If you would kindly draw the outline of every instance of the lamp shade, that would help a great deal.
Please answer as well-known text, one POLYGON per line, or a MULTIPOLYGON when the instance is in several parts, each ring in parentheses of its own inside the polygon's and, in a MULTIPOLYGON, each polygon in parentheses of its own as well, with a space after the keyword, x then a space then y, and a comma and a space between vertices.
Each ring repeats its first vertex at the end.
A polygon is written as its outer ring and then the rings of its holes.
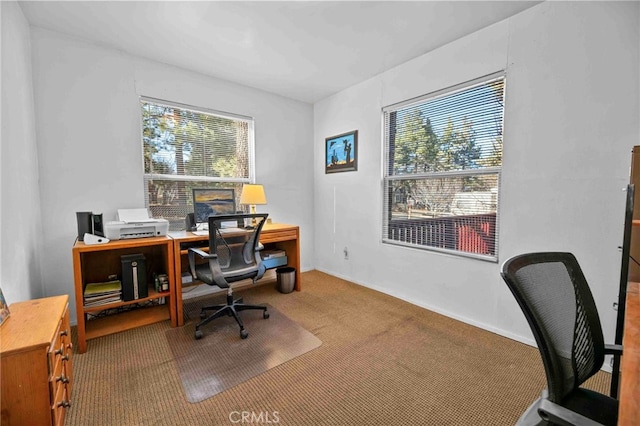
POLYGON ((261 205, 267 203, 263 185, 257 184, 244 184, 243 186, 241 195, 239 203, 246 205, 261 205))

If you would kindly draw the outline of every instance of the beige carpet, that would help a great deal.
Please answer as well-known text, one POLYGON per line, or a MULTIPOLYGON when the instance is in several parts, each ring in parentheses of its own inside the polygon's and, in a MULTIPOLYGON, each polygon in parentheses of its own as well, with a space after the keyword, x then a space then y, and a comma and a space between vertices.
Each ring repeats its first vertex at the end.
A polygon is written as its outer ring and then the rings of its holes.
POLYGON ((250 337, 242 340, 239 335, 239 328, 234 318, 226 316, 215 320, 200 329, 204 332, 204 337, 198 340, 194 338, 195 327, 201 307, 217 303, 208 298, 201 298, 185 305, 185 310, 191 318, 197 319, 185 323, 184 327, 170 329, 166 331, 167 340, 174 357, 187 400, 192 403, 199 402, 234 386, 320 346, 322 341, 272 307, 268 305, 269 318, 264 320, 262 311, 243 311, 239 314, 250 337))
MULTIPOLYGON (((279 294, 272 283, 236 293, 248 303, 268 303, 321 340, 321 346, 199 403, 186 402, 176 364, 165 335, 170 326, 168 321, 89 341, 87 353, 74 356, 74 389, 66 426, 115 425, 234 425, 239 412, 271 414, 278 413, 279 426, 352 425, 512 425, 529 404, 538 396, 545 384, 544 372, 537 349, 459 322, 385 295, 316 271, 302 273, 302 292, 279 294)), ((606 392, 610 375, 600 372, 589 384, 591 388, 606 392)))

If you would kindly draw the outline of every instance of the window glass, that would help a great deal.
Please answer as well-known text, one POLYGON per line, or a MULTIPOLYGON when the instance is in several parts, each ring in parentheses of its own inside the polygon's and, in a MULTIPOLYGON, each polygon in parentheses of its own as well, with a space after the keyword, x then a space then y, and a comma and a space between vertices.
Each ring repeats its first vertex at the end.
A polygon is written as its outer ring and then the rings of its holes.
POLYGON ((192 188, 234 188, 236 197, 240 196, 242 184, 251 182, 254 174, 253 151, 253 120, 250 118, 224 113, 148 98, 141 98, 141 105, 145 204, 152 216, 169 220, 171 230, 185 229, 185 216, 193 211, 192 188))
POLYGON ((505 77, 501 74, 488 77, 383 109, 385 154, 383 242, 456 253, 497 261, 498 213, 500 178, 503 142, 502 138, 505 77))

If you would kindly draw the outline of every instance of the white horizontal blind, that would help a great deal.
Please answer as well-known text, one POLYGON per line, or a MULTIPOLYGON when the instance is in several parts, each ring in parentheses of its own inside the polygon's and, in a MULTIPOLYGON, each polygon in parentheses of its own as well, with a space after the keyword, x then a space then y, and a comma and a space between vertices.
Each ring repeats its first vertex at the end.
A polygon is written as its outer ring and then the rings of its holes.
POLYGON ((383 242, 462 254, 497 261, 498 213, 500 174, 502 163, 502 139, 505 77, 500 73, 452 88, 384 108, 384 145, 385 149, 383 242))
POLYGON ((144 163, 144 179, 145 205, 150 210, 153 217, 161 217, 169 220, 171 230, 184 229, 186 213, 193 212, 192 188, 235 188, 236 204, 241 192, 242 183, 252 183, 254 174, 254 138, 253 119, 226 113, 222 113, 155 99, 142 97, 141 102, 142 130, 142 143, 144 163))

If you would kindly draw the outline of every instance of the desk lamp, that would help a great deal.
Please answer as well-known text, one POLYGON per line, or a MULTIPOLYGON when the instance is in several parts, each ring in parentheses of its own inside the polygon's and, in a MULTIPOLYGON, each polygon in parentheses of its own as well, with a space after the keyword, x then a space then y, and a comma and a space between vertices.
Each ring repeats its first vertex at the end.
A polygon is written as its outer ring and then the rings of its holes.
MULTIPOLYGON (((263 185, 257 184, 244 184, 243 186, 241 195, 239 203, 243 205, 250 205, 250 210, 251 214, 256 214, 256 205, 263 205, 267 203, 263 185)), ((256 221, 254 218, 252 225, 256 225, 256 221)))

